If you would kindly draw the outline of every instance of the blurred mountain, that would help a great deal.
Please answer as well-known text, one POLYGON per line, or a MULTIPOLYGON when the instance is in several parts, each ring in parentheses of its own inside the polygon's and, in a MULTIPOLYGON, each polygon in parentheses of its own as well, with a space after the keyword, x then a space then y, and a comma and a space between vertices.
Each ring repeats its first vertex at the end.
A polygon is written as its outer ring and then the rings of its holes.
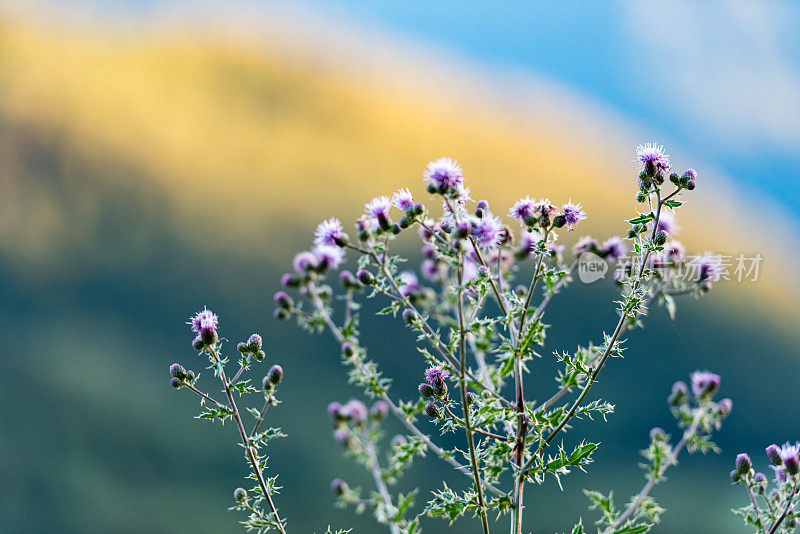
MULTIPOLYGON (((361 393, 346 385, 334 343, 271 320, 271 297, 294 252, 310 245, 310 231, 323 216, 353 221, 363 201, 407 184, 422 197, 421 171, 427 161, 445 153, 463 161, 474 196, 488 198, 499 214, 521 193, 582 201, 590 216, 585 227, 602 236, 624 231, 622 220, 632 213, 635 173, 627 128, 544 86, 494 87, 472 69, 450 71, 421 63, 358 70, 356 62, 337 62, 321 49, 239 38, 225 32, 113 32, 37 22, 9 15, 0 20, 0 314, 11 333, 0 361, 0 394, 7 409, 0 416, 0 532, 237 532, 236 515, 224 510, 245 469, 233 444, 233 428, 215 428, 191 419, 196 400, 168 388, 166 367, 175 360, 204 373, 191 348, 185 318, 206 304, 221 315, 223 334, 234 341, 259 330, 268 341, 269 359, 287 369, 281 405, 272 416, 292 437, 276 444, 270 456, 285 488, 278 501, 296 532, 324 531, 327 522, 373 533, 373 521, 333 509, 327 481, 339 475, 368 484, 327 437, 326 402, 361 393), (412 70, 419 78, 397 77, 412 70)), ((566 530, 580 513, 589 518, 580 488, 614 489, 619 499, 638 490, 642 476, 634 466, 650 426, 671 422, 663 399, 672 382, 700 366, 724 371, 723 394, 734 396, 735 412, 721 435, 722 457, 687 458, 657 495, 669 509, 661 532, 706 532, 718 515, 732 533, 737 525, 727 511, 743 499, 726 485, 727 466, 739 449, 757 453, 766 442, 795 439, 797 399, 789 382, 775 388, 776 376, 792 377, 799 365, 793 353, 798 283, 784 276, 797 262, 767 231, 776 213, 752 223, 723 176, 701 169, 700 188, 688 199, 681 237, 691 248, 764 254, 763 278, 754 284, 727 282, 701 302, 683 302, 675 324, 654 310, 645 331, 632 335, 627 359, 613 362, 596 392, 616 402, 619 412, 598 429, 603 448, 588 483, 583 474, 567 481, 563 489, 531 490, 531 513, 541 510, 540 531, 566 530)), ((551 308, 550 349, 568 349, 600 338, 613 320, 613 286, 600 284, 571 290, 551 308)), ((421 366, 407 365, 414 352, 409 332, 378 317, 365 336, 400 397, 412 398, 421 366)), ((435 459, 427 459, 402 484, 428 487, 449 474, 435 459)), ((543 359, 531 382, 532 391, 550 392, 552 361, 543 359)), ((444 531, 442 522, 425 521, 425 532, 444 531)))

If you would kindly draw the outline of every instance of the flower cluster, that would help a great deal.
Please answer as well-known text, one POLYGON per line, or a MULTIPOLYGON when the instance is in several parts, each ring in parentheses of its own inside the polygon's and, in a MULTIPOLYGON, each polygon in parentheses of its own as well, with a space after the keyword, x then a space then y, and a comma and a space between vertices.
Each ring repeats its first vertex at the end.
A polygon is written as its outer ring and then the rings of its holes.
MULTIPOLYGON (((273 530, 285 534, 285 520, 279 515, 273 500, 276 477, 267 477, 264 473, 266 466, 266 457, 261 451, 272 439, 286 437, 279 428, 260 429, 268 408, 279 403, 274 394, 284 375, 283 368, 277 364, 272 365, 261 381, 261 389, 254 387, 244 376, 253 362, 260 362, 266 358, 261 335, 253 333, 247 340, 237 343, 236 348, 239 354, 238 369, 232 377, 227 376, 226 366, 229 362, 222 354, 222 342, 217 331, 219 324, 217 315, 206 308, 191 317, 188 323, 196 336, 192 346, 208 360, 215 376, 221 383, 227 398, 221 402, 200 389, 199 376, 176 362, 170 366, 170 383, 175 389, 187 388, 199 396, 202 410, 197 418, 212 421, 234 420, 250 470, 249 478, 258 481, 249 494, 244 488, 236 488, 233 493, 235 503, 232 509, 246 512, 249 516, 242 523, 250 530, 264 531, 273 530), (247 394, 258 394, 263 400, 263 408, 247 408, 255 419, 250 431, 246 431, 243 414, 236 401, 243 402, 247 394)), ((285 294, 276 295, 275 301, 282 310, 292 306, 291 298, 285 294)))
MULTIPOLYGON (((674 273, 686 260, 685 248, 676 240, 678 196, 695 188, 697 172, 673 173, 670 158, 659 145, 647 144, 636 149, 639 168, 636 200, 648 208, 630 218, 625 236, 578 238, 570 256, 558 235, 582 227, 587 217, 582 205, 570 199, 553 204, 545 195, 523 195, 508 208, 494 213, 486 200, 473 201, 461 164, 445 156, 429 163, 422 176, 436 203, 428 207, 404 187, 369 200, 355 223, 352 241, 339 219, 327 218, 316 227, 311 248, 297 254, 274 297, 277 319, 293 318, 309 332, 327 331, 338 343, 349 381, 373 400, 370 409, 359 399, 328 405, 335 440, 373 475, 375 490, 367 495, 338 478, 330 484, 340 504, 373 511, 376 520, 394 534, 418 532, 423 518, 475 516, 486 534, 495 518, 507 517, 513 534, 531 530, 523 526, 524 487, 567 476, 574 469, 586 470, 598 445, 583 434, 571 440, 576 419, 611 415, 614 405, 589 393, 604 367, 621 354, 625 337, 643 324, 649 308, 662 305, 673 315, 678 295, 699 295, 711 288, 716 269, 711 260, 701 264, 696 280, 678 280, 674 273), (560 367, 554 391, 526 391, 526 375, 543 355, 548 303, 569 288, 583 255, 590 254, 610 263, 619 261, 634 251, 617 276, 621 289, 616 325, 584 345, 551 355, 560 367), (364 298, 380 301, 379 316, 400 318, 409 330, 407 365, 425 378, 414 391, 397 391, 363 344, 360 331, 364 298), (413 513, 419 489, 407 494, 392 491, 394 482, 422 454, 433 454, 470 479, 459 488, 444 485, 430 490, 425 506, 413 513), (409 267, 395 251, 395 239, 417 239, 422 254, 418 265, 409 267), (397 418, 405 431, 384 444, 382 426, 389 414, 397 418), (437 443, 430 430, 457 435, 459 443, 437 443), (497 213, 506 213, 512 222, 508 225, 497 213)), ((646 451, 648 483, 623 511, 615 509, 610 496, 588 491, 594 507, 603 511, 602 532, 646 532, 658 519, 660 509, 648 494, 682 450, 717 450, 709 438, 732 409, 731 399, 714 400, 721 377, 706 371, 696 371, 689 384, 675 382, 668 400, 683 437, 673 444, 665 431, 654 428, 646 451)), ((251 361, 265 358, 260 336, 239 344, 240 370, 231 381, 225 376, 215 315, 205 309, 192 319, 196 348, 208 355, 229 396, 229 405, 217 403, 208 418, 240 418, 231 391, 250 392, 250 386, 238 379, 251 361)), ((270 484, 254 488, 256 501, 237 489, 237 508, 250 510, 250 527, 284 529, 270 498, 270 484), (268 512, 258 507, 263 501, 269 504, 268 512)), ((274 390, 284 373, 274 365, 262 383, 267 402, 258 419, 274 401, 274 390)), ((258 447, 238 424, 257 479, 260 469, 258 447)), ((790 479, 796 457, 790 445, 780 450, 781 472, 790 479)), ((188 385, 207 400, 186 371, 177 368, 171 372, 177 388, 188 385)), ((572 532, 584 532, 580 520, 572 532)))
POLYGON ((750 456, 745 453, 738 454, 734 463, 734 469, 729 473, 733 483, 745 486, 751 503, 733 512, 739 516, 749 525, 755 528, 757 533, 790 533, 795 531, 800 513, 798 509, 800 501, 800 442, 793 443, 787 442, 782 446, 772 444, 765 448, 766 457, 774 474, 771 489, 769 479, 764 473, 755 471, 750 456))

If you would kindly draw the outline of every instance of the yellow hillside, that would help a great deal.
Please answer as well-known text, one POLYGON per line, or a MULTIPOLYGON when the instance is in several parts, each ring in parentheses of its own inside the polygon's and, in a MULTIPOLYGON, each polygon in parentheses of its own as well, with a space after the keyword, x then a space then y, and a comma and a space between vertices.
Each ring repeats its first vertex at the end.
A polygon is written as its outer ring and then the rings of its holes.
MULTIPOLYGON (((154 191, 170 205, 172 220, 184 238, 204 247, 216 246, 216 237, 232 235, 259 246, 233 246, 232 252, 285 261, 287 247, 305 247, 316 222, 328 214, 354 220, 365 200, 406 184, 422 196, 421 173, 427 161, 444 154, 462 161, 475 198, 488 198, 502 214, 520 192, 559 201, 571 198, 584 204, 593 233, 603 235, 625 230, 622 221, 635 209, 633 148, 621 127, 588 115, 579 132, 574 108, 549 108, 540 102, 535 113, 524 112, 525 102, 507 102, 507 93, 497 92, 497 101, 486 101, 486 91, 472 93, 467 80, 453 87, 393 77, 390 67, 378 73, 328 61, 309 61, 306 50, 293 53, 240 39, 172 37, 167 33, 119 37, 101 32, 72 31, 0 21, 0 123, 4 137, 22 132, 37 138, 59 138, 69 156, 57 164, 92 170, 91 179, 126 182, 143 191, 154 191)), ((737 207, 718 177, 711 192, 701 169, 699 186, 683 215, 681 239, 691 248, 711 248, 732 253, 761 251, 765 258, 763 280, 737 294, 755 296, 755 289, 769 293, 769 306, 790 310, 798 289, 780 287, 777 264, 796 265, 796 259, 784 257, 777 247, 760 239, 760 228, 737 229, 737 207), (701 232, 690 232, 692 225, 704 227, 701 232)), ((4 230, 0 231, 0 244, 11 256, 17 251, 36 261, 50 260, 70 230, 60 225, 58 194, 29 190, 16 162, 7 159, 3 166, 4 230), (16 225, 32 208, 38 212, 38 220, 16 225)), ((87 224, 91 224, 92 205, 103 200, 86 198, 87 224)))

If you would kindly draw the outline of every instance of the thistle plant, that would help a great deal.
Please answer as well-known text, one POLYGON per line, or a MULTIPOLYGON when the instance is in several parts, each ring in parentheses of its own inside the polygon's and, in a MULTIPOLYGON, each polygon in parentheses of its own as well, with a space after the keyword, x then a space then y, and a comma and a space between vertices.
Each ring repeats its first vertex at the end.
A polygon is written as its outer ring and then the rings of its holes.
MULTIPOLYGON (((369 200, 351 238, 338 219, 327 219, 317 226, 311 249, 297 254, 274 299, 277 319, 293 318, 310 333, 328 332, 336 341, 351 384, 360 388, 371 409, 358 399, 328 405, 335 440, 372 475, 375 488, 366 492, 338 478, 331 483, 340 505, 373 512, 375 519, 393 534, 419 532, 421 517, 456 519, 473 516, 486 534, 500 521, 509 521, 512 534, 523 534, 526 489, 564 478, 574 469, 586 470, 598 445, 587 435, 569 435, 577 419, 606 418, 615 408, 609 401, 589 396, 603 369, 612 359, 623 357, 625 335, 642 326, 650 307, 661 305, 674 317, 677 296, 698 296, 710 290, 720 268, 711 254, 691 263, 677 239, 675 213, 696 183, 696 171, 672 172, 670 159, 661 146, 649 144, 637 148, 638 173, 636 199, 641 207, 629 220, 624 237, 580 238, 568 258, 558 236, 584 226, 587 216, 581 204, 569 200, 558 206, 546 198, 521 197, 507 212, 518 232, 491 211, 487 200, 473 202, 461 165, 447 157, 429 163, 423 175, 433 206, 425 206, 406 188, 369 200), (544 352, 547 331, 546 312, 550 302, 569 287, 581 264, 600 261, 618 265, 613 276, 621 290, 615 324, 596 341, 551 354, 561 367, 551 391, 530 391, 525 382, 544 352), (406 352, 409 366, 418 368, 420 382, 417 389, 397 391, 361 342, 362 305, 367 298, 379 302, 381 320, 400 319, 411 333, 406 352), (396 481, 411 467, 415 456, 435 455, 465 476, 462 487, 441 486, 414 490, 406 495, 392 491, 396 481), (418 240, 422 255, 418 268, 408 268, 395 243, 399 239, 418 240), (390 414, 406 431, 387 440, 381 425, 390 414), (416 499, 425 493, 428 501, 418 506, 416 499), (442 441, 436 435, 453 434, 442 441)), ((647 532, 663 511, 649 494, 683 450, 717 451, 710 437, 732 409, 730 399, 714 400, 721 378, 705 370, 691 374, 691 386, 676 382, 668 399, 681 436, 674 444, 665 430, 653 429, 645 451, 646 484, 623 509, 617 509, 610 496, 587 490, 592 508, 601 512, 597 530, 607 534, 647 532)), ((227 380, 218 336, 203 333, 201 325, 194 347, 209 358, 215 376, 221 380, 228 402, 221 404, 196 387, 197 377, 173 379, 173 385, 194 390, 206 405, 200 417, 218 420, 235 419, 256 486, 249 493, 237 489, 235 507, 250 514, 245 524, 252 529, 286 531, 272 498, 276 492, 275 478, 264 478, 265 461, 261 451, 269 439, 283 435, 277 428, 256 433, 268 407, 277 403, 272 370, 264 383, 264 409, 251 409, 256 420, 253 432, 246 432, 234 398, 257 392, 242 376, 254 360, 263 359, 261 344, 239 343, 240 365, 233 379, 227 380)), ((571 532, 585 532, 580 519, 571 532)))
POLYGON ((757 534, 793 533, 797 526, 797 519, 800 515, 798 508, 800 501, 798 491, 800 484, 800 442, 793 444, 786 442, 783 446, 769 445, 765 450, 770 467, 774 473, 772 489, 767 477, 763 472, 755 472, 751 459, 746 453, 738 454, 735 460, 735 467, 729 475, 734 484, 741 485, 747 489, 750 504, 732 511, 743 519, 746 524, 752 526, 757 534))

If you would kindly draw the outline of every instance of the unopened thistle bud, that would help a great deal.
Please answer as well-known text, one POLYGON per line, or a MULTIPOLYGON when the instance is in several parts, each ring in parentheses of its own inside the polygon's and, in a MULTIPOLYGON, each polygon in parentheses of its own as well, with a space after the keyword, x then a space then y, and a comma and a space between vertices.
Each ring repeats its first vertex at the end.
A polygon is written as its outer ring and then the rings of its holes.
POLYGON ((289 309, 293 306, 293 302, 290 296, 286 292, 282 291, 279 291, 274 294, 274 302, 281 308, 285 309, 289 309))
POLYGON ((563 227, 566 223, 566 218, 562 215, 557 215, 553 220, 553 225, 555 228, 559 228, 563 227))
POLYGON ((752 463, 750 457, 745 453, 741 453, 737 455, 735 462, 735 469, 739 474, 744 475, 748 473, 752 467, 752 463))
POLYGON ((770 461, 773 465, 781 465, 783 461, 780 454, 780 448, 774 444, 770 444, 765 450, 767 456, 770 461))
POLYGON ((384 400, 379 400, 374 403, 370 409, 369 414, 370 418, 374 420, 379 421, 385 419, 388 414, 389 410, 389 406, 384 400))
POLYGON ((654 244, 658 246, 662 246, 666 243, 668 236, 668 235, 665 231, 661 230, 656 233, 653 239, 654 244))
POLYGON ((403 309, 402 316, 403 320, 408 324, 411 325, 418 319, 417 313, 413 310, 409 308, 403 309))
POLYGON ((344 356, 350 357, 354 355, 355 353, 355 348, 352 344, 348 342, 344 342, 342 345, 341 350, 344 356))
POLYGON ((471 231, 471 224, 466 221, 460 221, 455 227, 453 231, 454 237, 461 239, 468 237, 471 231))
POLYGON ((193 371, 189 370, 188 372, 187 370, 185 381, 192 383, 195 379, 195 374, 193 371))
POLYGON ((662 442, 667 440, 667 434, 661 427, 655 427, 651 429, 649 434, 651 441, 662 441, 662 442))
POLYGON ((636 201, 640 203, 642 203, 646 201, 648 197, 647 193, 646 193, 642 191, 638 191, 636 197, 636 201))
POLYGON ((691 376, 693 392, 698 399, 705 399, 710 398, 719 387, 720 383, 720 376, 709 372, 696 371, 691 376))
POLYGON ((273 313, 273 315, 276 319, 280 320, 284 320, 290 317, 290 315, 289 311, 283 308, 276 308, 273 313))
POLYGON ((697 175, 696 171, 693 169, 687 169, 684 174, 680 178, 680 185, 684 188, 688 190, 693 190, 695 187, 695 183, 697 175))
POLYGON ((736 470, 732 470, 729 475, 732 482, 737 482, 741 480, 741 476, 736 470))
POLYGON ((174 388, 178 389, 178 388, 182 387, 183 383, 183 381, 175 377, 170 378, 170 385, 174 388))
POLYGON ((257 360, 260 361, 264 359, 266 355, 264 351, 262 350, 258 350, 253 353, 253 357, 257 360))
POLYGON ((250 351, 257 352, 262 349, 263 342, 262 337, 258 334, 252 334, 247 341, 247 345, 250 351))
POLYGON ((193 348, 197 350, 202 350, 206 345, 205 340, 204 342, 203 338, 198 335, 199 336, 195 337, 192 343, 193 348))
POLYGON ((346 482, 340 478, 335 478, 331 483, 331 489, 336 495, 341 496, 345 494, 348 490, 348 486, 346 482))
POLYGON ((425 405, 425 413, 432 419, 439 419, 441 416, 440 412, 438 408, 434 403, 430 402, 425 405))
POLYGON ((182 380, 186 378, 186 371, 184 367, 177 363, 175 363, 170 366, 170 375, 175 378, 182 380))
POLYGON ((467 402, 467 406, 471 406, 477 399, 477 396, 472 392, 467 392, 466 395, 467 402))
POLYGON ((729 398, 724 398, 717 403, 717 407, 718 413, 720 417, 727 417, 731 413, 732 409, 732 400, 729 398))
POLYGON ((766 489, 767 485, 767 481, 766 476, 762 473, 759 472, 754 475, 753 480, 755 486, 756 492, 763 495, 766 489))
POLYGON ((340 412, 343 406, 338 402, 334 401, 329 403, 327 407, 327 412, 332 419, 337 420, 340 418, 340 412))
POLYGON ((489 204, 487 200, 480 200, 476 205, 475 213, 476 217, 481 218, 485 215, 489 208, 489 204))
POLYGON ((671 393, 668 399, 669 404, 673 406, 680 404, 686 400, 688 393, 688 388, 686 384, 682 381, 678 381, 673 384, 671 393))
POLYGON ((281 285, 285 287, 296 287, 300 285, 301 279, 300 277, 289 273, 287 273, 281 276, 281 285))
POLYGON ((373 275, 369 271, 362 269, 357 272, 356 276, 358 280, 361 284, 369 286, 375 284, 375 279, 373 275))
POLYGON ((267 375, 268 381, 274 385, 279 384, 283 377, 283 368, 279 365, 273 365, 269 370, 267 375))
POLYGON ((234 490, 233 495, 236 501, 243 502, 247 501, 247 494, 246 490, 240 487, 234 490))
POLYGON ((422 383, 418 385, 418 390, 421 396, 427 398, 432 398, 435 396, 435 392, 434 387, 427 383, 422 383))

